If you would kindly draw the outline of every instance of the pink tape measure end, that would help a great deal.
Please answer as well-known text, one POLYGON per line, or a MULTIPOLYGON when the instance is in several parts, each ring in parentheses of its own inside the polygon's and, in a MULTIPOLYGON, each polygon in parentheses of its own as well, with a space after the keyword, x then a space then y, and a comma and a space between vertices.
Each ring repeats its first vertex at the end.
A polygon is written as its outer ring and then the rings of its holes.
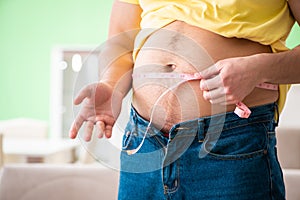
POLYGON ((240 102, 236 104, 236 109, 235 107, 234 113, 238 115, 241 118, 249 118, 250 114, 251 116, 251 111, 244 103, 240 102))

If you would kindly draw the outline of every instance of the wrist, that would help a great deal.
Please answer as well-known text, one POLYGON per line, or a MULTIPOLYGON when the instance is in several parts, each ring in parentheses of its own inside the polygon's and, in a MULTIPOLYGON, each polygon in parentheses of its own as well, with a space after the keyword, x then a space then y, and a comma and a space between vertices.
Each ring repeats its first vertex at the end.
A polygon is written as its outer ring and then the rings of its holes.
POLYGON ((105 79, 98 82, 104 84, 109 87, 110 87, 113 92, 114 93, 123 98, 125 97, 130 89, 131 84, 131 80, 129 83, 128 81, 126 82, 122 81, 118 80, 120 81, 116 81, 105 79))
POLYGON ((263 53, 255 55, 256 59, 255 69, 257 77, 258 82, 261 83, 273 83, 274 79, 274 66, 277 66, 279 61, 277 56, 273 56, 276 54, 272 53, 263 53))

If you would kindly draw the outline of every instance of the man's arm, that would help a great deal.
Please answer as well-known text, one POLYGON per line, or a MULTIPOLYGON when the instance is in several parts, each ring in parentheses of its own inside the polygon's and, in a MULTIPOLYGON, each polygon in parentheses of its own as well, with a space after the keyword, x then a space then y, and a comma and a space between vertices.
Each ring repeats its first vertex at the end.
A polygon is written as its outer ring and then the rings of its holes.
POLYGON ((99 78, 101 82, 107 83, 113 87, 118 87, 117 89, 121 91, 125 95, 130 87, 131 81, 131 72, 133 67, 132 52, 134 48, 134 42, 136 35, 140 29, 141 14, 142 10, 139 5, 131 4, 122 2, 115 0, 112 10, 110 20, 110 24, 109 28, 108 39, 103 48, 100 55, 100 66, 102 69, 98 70, 102 73, 99 78), (120 85, 120 80, 122 82, 120 85))
MULTIPOLYGON (((300 45, 289 51, 272 55, 266 56, 265 59, 260 59, 264 62, 266 62, 266 66, 268 66, 265 71, 261 74, 264 74, 264 77, 262 77, 262 81, 264 82, 268 82, 282 84, 287 84, 300 83, 300 45), (267 65, 267 63, 271 64, 267 65)), ((294 17, 298 24, 299 26, 300 24, 300 0, 289 0, 288 3, 291 11, 294 17)), ((258 55, 258 57, 263 56, 265 55, 258 55)))
POLYGON ((288 0, 288 3, 290 8, 292 12, 294 17, 300 26, 300 1, 298 0, 288 0))
MULTIPOLYGON (((241 101, 259 84, 265 82, 277 84, 287 84, 300 83, 300 45, 293 49, 285 52, 277 53, 265 53, 242 57, 231 58, 218 61, 215 65, 201 72, 202 79, 200 82, 200 87, 203 92, 204 99, 211 101, 213 103, 233 104, 241 101), (220 98, 222 102, 219 101, 220 98)), ((289 0, 290 9, 299 25, 300 23, 300 0, 289 0)))
MULTIPOLYGON (((262 78, 264 82, 279 83, 283 84, 286 83, 290 84, 295 83, 300 83, 300 45, 299 45, 290 51, 285 52, 267 56, 261 61, 264 62, 271 63, 271 65, 269 64, 267 69, 269 70, 262 73, 266 76, 262 78)), ((288 3, 292 13, 294 17, 298 24, 299 26, 300 24, 300 0, 288 0, 288 3)), ((264 55, 260 55, 258 56, 262 56, 264 55)))
POLYGON ((131 74, 133 66, 132 53, 134 44, 134 40, 139 28, 141 9, 138 5, 123 3, 116 0, 113 5, 111 16, 108 39, 102 47, 99 56, 99 82, 88 85, 82 89, 74 100, 75 105, 83 104, 72 125, 69 134, 71 138, 75 138, 77 135, 80 128, 85 124, 84 136, 86 141, 90 140, 93 132, 94 126, 98 127, 98 137, 103 137, 104 133, 107 138, 110 138, 112 134, 112 128, 121 110, 121 105, 123 97, 125 96, 131 86, 131 74))

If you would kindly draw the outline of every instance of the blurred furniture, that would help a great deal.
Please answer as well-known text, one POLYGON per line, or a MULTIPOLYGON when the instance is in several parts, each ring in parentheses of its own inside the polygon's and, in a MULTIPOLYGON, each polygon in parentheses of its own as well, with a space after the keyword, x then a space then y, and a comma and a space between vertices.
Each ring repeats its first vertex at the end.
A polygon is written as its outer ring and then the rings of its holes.
POLYGON ((80 165, 51 165, 29 164, 23 165, 8 165, 3 167, 0 185, 0 200, 113 200, 117 199, 118 179, 118 172, 100 165, 100 164, 91 166, 87 165, 84 166, 80 165))
MULTIPOLYGON (((35 200, 39 199, 48 200, 65 200, 69 199, 76 200, 94 200, 99 199, 108 200, 117 198, 118 178, 118 172, 104 167, 99 164, 88 165, 66 164, 61 165, 37 164, 24 164, 20 165, 5 165, 2 170, 2 174, 0 182, 0 200, 35 200)), ((295 129, 279 127, 277 130, 278 146, 278 155, 283 171, 286 188, 287 200, 300 200, 300 129, 295 129)))
POLYGON ((1 120, 0 123, 0 129, 3 134, 3 156, 2 156, 4 164, 13 163, 64 163, 75 162, 77 158, 76 153, 77 148, 80 144, 76 141, 68 139, 49 139, 48 134, 48 123, 44 121, 28 118, 15 118, 17 119, 1 120))
POLYGON ((77 158, 76 151, 79 146, 79 142, 69 139, 28 139, 20 138, 22 139, 14 138, 5 138, 3 145, 4 162, 5 164, 10 163, 68 163, 75 162, 77 158))
POLYGON ((5 138, 47 138, 48 134, 48 123, 44 121, 28 118, 15 118, 17 119, 1 120, 0 123, 0 132, 2 132, 5 136, 5 138))
POLYGON ((278 127, 276 131, 277 133, 277 141, 278 155, 280 163, 283 169, 285 184, 286 188, 287 200, 300 200, 300 189, 299 191, 300 185, 300 128, 278 127))

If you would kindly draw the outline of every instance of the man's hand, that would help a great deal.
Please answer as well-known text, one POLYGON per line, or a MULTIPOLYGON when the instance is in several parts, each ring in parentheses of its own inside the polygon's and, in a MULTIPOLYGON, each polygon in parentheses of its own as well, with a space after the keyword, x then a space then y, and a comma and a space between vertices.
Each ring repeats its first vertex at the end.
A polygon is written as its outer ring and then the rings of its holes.
POLYGON ((113 89, 110 85, 101 82, 86 86, 80 91, 78 95, 74 100, 75 105, 83 104, 71 127, 69 135, 72 139, 76 137, 81 126, 86 122, 85 127, 85 134, 84 138, 86 141, 90 141, 93 131, 95 125, 99 131, 98 136, 100 139, 104 135, 108 138, 110 138, 112 134, 112 128, 116 120, 119 115, 121 110, 122 98, 123 97, 122 93, 118 91, 113 89))
POLYGON ((214 104, 221 104, 228 105, 235 104, 242 101, 255 87, 259 83, 258 71, 253 69, 256 64, 257 59, 253 56, 249 56, 247 57, 242 57, 225 59, 217 62, 216 64, 201 72, 200 73, 201 79, 200 84, 200 88, 203 92, 204 99, 209 101, 214 104))

